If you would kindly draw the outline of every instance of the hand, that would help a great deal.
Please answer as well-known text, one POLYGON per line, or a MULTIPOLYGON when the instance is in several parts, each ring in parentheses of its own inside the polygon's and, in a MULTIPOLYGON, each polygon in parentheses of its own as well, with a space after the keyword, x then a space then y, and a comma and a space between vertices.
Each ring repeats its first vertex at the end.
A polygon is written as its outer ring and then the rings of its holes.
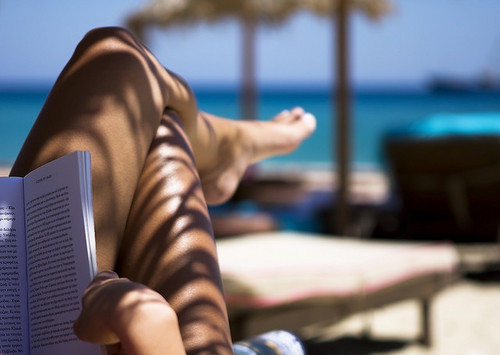
POLYGON ((184 351, 175 313, 160 294, 141 284, 133 282, 125 278, 119 278, 115 272, 105 271, 97 275, 84 293, 82 301, 83 308, 81 313, 74 325, 75 334, 82 340, 108 346, 108 354, 117 354, 121 351, 127 354, 183 354, 184 351))

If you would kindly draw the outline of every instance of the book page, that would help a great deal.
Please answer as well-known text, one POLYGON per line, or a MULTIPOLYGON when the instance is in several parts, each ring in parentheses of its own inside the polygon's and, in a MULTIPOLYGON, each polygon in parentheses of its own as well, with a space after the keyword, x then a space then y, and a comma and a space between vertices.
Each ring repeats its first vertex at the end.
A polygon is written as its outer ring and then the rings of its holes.
POLYGON ((0 177, 0 354, 29 354, 29 348, 27 289, 25 246, 24 209, 23 182, 22 178, 10 177, 0 177))
POLYGON ((81 296, 96 272, 95 257, 94 230, 91 200, 82 203, 83 198, 90 199, 90 162, 88 153, 76 152, 45 165, 26 176, 24 181, 26 214, 27 256, 29 291, 31 354, 100 354, 99 346, 79 341, 73 331, 73 324, 81 311, 81 296))

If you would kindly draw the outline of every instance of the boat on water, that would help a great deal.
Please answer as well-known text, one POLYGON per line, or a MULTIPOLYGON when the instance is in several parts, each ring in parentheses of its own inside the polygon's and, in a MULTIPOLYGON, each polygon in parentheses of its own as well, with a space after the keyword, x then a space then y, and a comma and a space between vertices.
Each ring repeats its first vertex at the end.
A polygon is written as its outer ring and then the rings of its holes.
POLYGON ((432 93, 458 93, 463 92, 463 93, 486 92, 500 92, 500 79, 493 75, 488 75, 487 74, 475 79, 467 79, 448 76, 437 76, 430 80, 428 87, 432 93))

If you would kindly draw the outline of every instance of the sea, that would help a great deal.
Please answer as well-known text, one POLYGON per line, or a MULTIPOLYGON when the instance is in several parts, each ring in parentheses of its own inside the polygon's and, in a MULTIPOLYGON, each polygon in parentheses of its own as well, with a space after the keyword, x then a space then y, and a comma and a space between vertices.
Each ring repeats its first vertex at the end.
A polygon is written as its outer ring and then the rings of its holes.
MULTIPOLYGON (((387 132, 438 113, 457 113, 500 112, 500 91, 492 92, 460 92, 456 91, 436 92, 428 90, 401 88, 371 88, 355 90, 351 98, 351 113, 349 134, 351 166, 355 169, 385 169, 385 162, 382 147, 387 132)), ((269 119, 282 110, 300 106, 317 117, 317 130, 298 150, 290 154, 270 159, 263 163, 274 166, 289 165, 322 168, 334 168, 337 160, 335 143, 336 131, 335 98, 327 88, 296 85, 260 88, 257 109, 257 119, 269 119)), ((44 102, 49 91, 49 86, 27 86, 0 89, 0 141, 2 145, 0 152, 0 166, 10 166, 13 162, 44 102)), ((226 117, 239 118, 240 108, 238 90, 233 88, 218 86, 209 87, 205 86, 194 87, 200 109, 226 117)))

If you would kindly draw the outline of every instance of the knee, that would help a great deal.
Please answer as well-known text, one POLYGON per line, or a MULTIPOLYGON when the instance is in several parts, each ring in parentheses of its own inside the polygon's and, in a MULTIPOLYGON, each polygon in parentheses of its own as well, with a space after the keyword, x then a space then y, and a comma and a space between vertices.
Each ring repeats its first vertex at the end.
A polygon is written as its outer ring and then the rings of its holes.
POLYGON ((125 47, 133 48, 137 50, 139 47, 139 43, 132 33, 125 28, 117 27, 100 27, 90 30, 82 39, 76 49, 75 53, 80 53, 85 52, 92 48, 98 47, 105 51, 112 51, 121 50, 125 47))
POLYGON ((95 28, 89 31, 84 37, 83 41, 90 41, 90 42, 106 40, 131 40, 136 41, 132 33, 126 29, 122 27, 116 27, 110 26, 112 27, 101 27, 95 28))

